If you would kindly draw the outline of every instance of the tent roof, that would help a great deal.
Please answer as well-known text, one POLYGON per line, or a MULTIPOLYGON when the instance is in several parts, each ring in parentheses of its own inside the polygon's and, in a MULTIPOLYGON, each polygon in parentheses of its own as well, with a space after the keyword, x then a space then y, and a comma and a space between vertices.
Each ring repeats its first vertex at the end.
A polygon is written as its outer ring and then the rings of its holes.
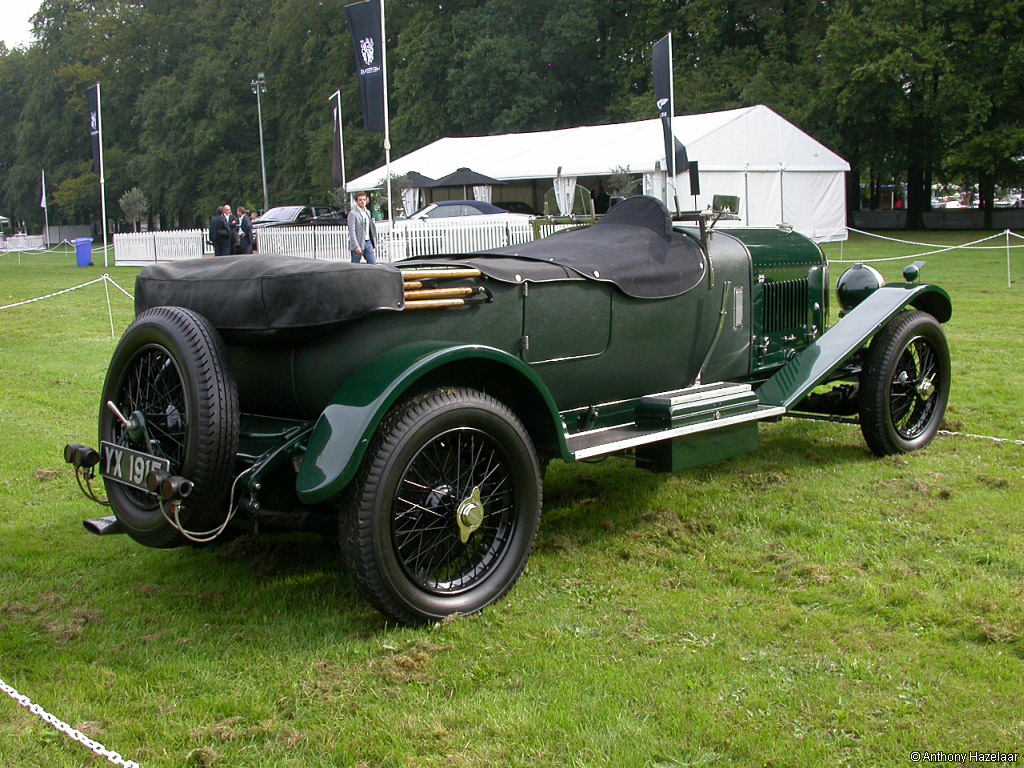
MULTIPOLYGON (((664 144, 659 119, 519 134, 440 139, 391 162, 391 172, 398 175, 413 169, 436 178, 466 166, 500 180, 509 181, 556 177, 560 171, 563 176, 608 175, 617 167, 628 167, 631 173, 653 172, 657 163, 664 164, 664 144)), ((689 159, 699 161, 701 171, 849 171, 849 163, 764 105, 726 111, 673 117, 673 132, 686 147, 689 159)), ((382 167, 354 179, 346 186, 350 192, 380 186, 386 170, 382 167)))
POLYGON ((506 183, 499 180, 475 171, 465 167, 460 167, 459 169, 433 182, 431 186, 435 187, 454 186, 481 185, 500 185, 506 183))

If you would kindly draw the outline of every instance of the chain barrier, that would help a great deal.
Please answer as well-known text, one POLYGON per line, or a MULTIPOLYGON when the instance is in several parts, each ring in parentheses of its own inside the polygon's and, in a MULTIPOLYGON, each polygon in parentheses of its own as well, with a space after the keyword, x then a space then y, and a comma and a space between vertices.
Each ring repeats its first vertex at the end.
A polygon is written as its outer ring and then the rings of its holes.
POLYGON ((111 764, 128 768, 141 768, 139 763, 124 759, 119 753, 109 750, 100 743, 84 734, 48 712, 12 687, 0 678, 0 689, 28 711, 71 739, 85 746, 98 756, 106 758, 111 764))

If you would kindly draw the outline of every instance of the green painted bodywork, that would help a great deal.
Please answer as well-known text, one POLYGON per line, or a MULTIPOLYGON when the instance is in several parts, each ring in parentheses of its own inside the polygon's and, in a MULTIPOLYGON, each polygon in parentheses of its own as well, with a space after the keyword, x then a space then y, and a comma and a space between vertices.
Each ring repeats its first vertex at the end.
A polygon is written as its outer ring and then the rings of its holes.
MULTIPOLYGON (((296 484, 297 495, 303 503, 318 503, 335 495, 352 480, 379 424, 393 404, 420 379, 440 367, 467 361, 492 361, 506 367, 510 375, 519 374, 541 394, 548 409, 548 417, 559 422, 557 407, 540 378, 521 360, 497 349, 478 345, 452 346, 434 342, 418 342, 398 346, 379 355, 346 379, 316 422, 296 484)), ((562 457, 570 457, 563 435, 560 442, 562 457)))
MULTIPOLYGON (((510 259, 517 282, 486 275, 444 282, 446 287, 470 286, 488 301, 458 308, 372 313, 287 346, 228 346, 243 412, 307 425, 290 434, 286 451, 254 446, 249 462, 261 476, 278 475, 305 449, 293 492, 301 504, 317 504, 339 493, 354 477, 381 422, 396 403, 414 393, 438 387, 467 387, 487 392, 509 406, 524 423, 541 457, 574 460, 566 440, 579 433, 633 423, 642 396, 691 387, 697 380, 751 383, 762 403, 789 407, 833 371, 904 306, 912 304, 948 320, 949 296, 932 286, 908 285, 881 289, 826 334, 828 266, 816 244, 799 234, 777 230, 728 229, 710 233, 701 282, 679 297, 634 299, 608 281, 585 278, 557 265, 510 259), (800 303, 787 307, 789 326, 765 327, 765 304, 774 285, 798 285, 800 303)), ((668 465, 681 465, 701 440, 669 449, 668 465)), ((473 256, 446 265, 473 266, 473 256)))
POLYGON ((676 472, 720 461, 757 450, 759 434, 757 422, 750 422, 648 444, 637 448, 635 462, 637 467, 657 472, 676 472))
POLYGON ((762 404, 790 407, 804 398, 812 389, 825 381, 843 362, 908 305, 924 309, 944 323, 951 315, 951 303, 947 293, 936 286, 921 284, 903 284, 883 287, 875 291, 845 316, 840 322, 783 367, 756 391, 762 404))

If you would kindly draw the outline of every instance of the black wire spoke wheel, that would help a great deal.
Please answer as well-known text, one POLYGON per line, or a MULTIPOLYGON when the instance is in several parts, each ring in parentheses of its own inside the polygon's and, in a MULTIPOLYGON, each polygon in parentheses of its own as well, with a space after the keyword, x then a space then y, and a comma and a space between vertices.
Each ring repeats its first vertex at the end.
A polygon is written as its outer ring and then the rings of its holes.
POLYGON ((539 524, 542 503, 540 467, 530 436, 520 420, 508 407, 488 395, 469 389, 442 389, 419 395, 396 406, 382 423, 356 479, 340 501, 340 540, 361 592, 386 616, 410 625, 440 619, 455 613, 472 614, 500 599, 515 583, 529 559, 539 524))
MULTIPOLYGON (((116 418, 111 422, 113 439, 109 442, 169 460, 171 474, 180 474, 184 465, 189 417, 189 410, 183 376, 170 351, 157 343, 140 348, 135 358, 128 363, 113 401, 122 415, 140 414, 144 421, 149 439, 148 443, 139 436, 133 437, 129 430, 116 418)), ((131 487, 125 487, 125 492, 141 508, 158 508, 154 494, 131 487)))
POLYGON ((436 594, 454 594, 470 589, 485 577, 507 550, 516 526, 514 476, 511 459, 494 439, 479 430, 455 429, 434 438, 424 445, 407 468, 398 485, 392 508, 392 537, 398 560, 409 578, 423 589, 436 594))
MULTIPOLYGON (((239 413, 237 392, 228 357, 218 333, 201 315, 179 307, 157 307, 141 313, 123 335, 112 358, 103 387, 99 424, 100 440, 168 460, 171 472, 192 481, 194 489, 182 505, 180 520, 185 527, 200 532, 214 528, 227 515, 228 497, 238 445, 239 413), (117 407, 117 414, 106 404, 110 401, 117 407)), ((188 540, 168 522, 154 493, 104 477, 105 487, 114 512, 132 538, 148 546, 164 548, 184 545, 188 540)))
POLYGON ((928 445, 939 431, 948 401, 951 379, 949 350, 941 325, 928 313, 909 310, 899 315, 876 336, 871 345, 861 377, 860 418, 863 435, 871 450, 880 456, 919 450, 928 445))
POLYGON ((938 372, 936 353, 930 342, 922 337, 914 337, 909 343, 900 357, 896 367, 896 372, 890 385, 891 414, 894 428, 902 439, 912 440, 920 436, 929 423, 936 404, 934 383, 938 372))

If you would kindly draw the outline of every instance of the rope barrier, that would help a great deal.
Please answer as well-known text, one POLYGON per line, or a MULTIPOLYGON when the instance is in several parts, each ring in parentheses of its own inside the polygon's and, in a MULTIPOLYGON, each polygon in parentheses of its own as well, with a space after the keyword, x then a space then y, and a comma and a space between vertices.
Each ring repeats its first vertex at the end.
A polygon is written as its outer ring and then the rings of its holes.
POLYGON ((1 311, 31 304, 62 295, 102 282, 105 290, 111 334, 111 338, 116 338, 113 320, 113 316, 109 293, 109 284, 113 286, 130 299, 134 300, 133 295, 120 286, 107 274, 103 274, 102 276, 91 281, 43 296, 22 301, 0 307, 1 311))
POLYGON ((854 263, 878 263, 914 259, 920 257, 940 254, 955 250, 1005 250, 1006 254, 1007 278, 1007 287, 1012 288, 1012 283, 1010 251, 1020 248, 1024 248, 1024 245, 1010 245, 1010 236, 1024 240, 1024 235, 1017 234, 1008 229, 1000 233, 959 245, 948 246, 912 241, 890 237, 849 227, 847 231, 891 242, 932 248, 936 250, 903 256, 874 259, 866 259, 848 260, 843 258, 845 241, 840 243, 840 258, 828 260, 836 264, 854 263), (998 246, 980 246, 976 244, 993 240, 1001 236, 1005 237, 1005 244, 998 246))
POLYGON ((950 436, 965 437, 975 439, 982 439, 1000 443, 1009 443, 1024 446, 1024 440, 1008 438, 1003 438, 992 436, 974 434, 955 431, 939 430, 938 433, 945 436, 950 436))
MULTIPOLYGON (((1007 234, 1024 239, 1024 235, 1020 235, 1008 229, 1002 232, 961 245, 947 246, 931 243, 901 239, 848 227, 848 231, 875 238, 892 242, 923 247, 941 249, 956 249, 961 248, 971 250, 1003 250, 1004 246, 996 246, 976 247, 972 243, 984 242, 1007 234)), ((1024 248, 1024 244, 1020 246, 1011 246, 1011 248, 1024 248)))
POLYGON ((18 302, 0 307, 0 311, 30 304, 72 292, 106 280, 108 276, 104 275, 89 282, 39 297, 18 302))
POLYGON ((850 231, 891 242, 931 248, 935 250, 900 256, 875 259, 859 259, 855 260, 837 259, 830 259, 831 262, 840 263, 876 263, 914 259, 919 257, 935 255, 955 250, 1004 250, 1020 248, 1024 248, 1024 245, 1016 246, 1005 245, 980 247, 976 245, 1008 234, 1009 230, 960 245, 940 246, 940 245, 903 240, 849 228, 850 231))
POLYGON ((14 252, 23 253, 28 252, 34 255, 41 255, 54 252, 67 246, 75 249, 75 244, 65 238, 59 243, 50 247, 45 249, 35 248, 3 248, 4 252, 9 254, 14 252))

